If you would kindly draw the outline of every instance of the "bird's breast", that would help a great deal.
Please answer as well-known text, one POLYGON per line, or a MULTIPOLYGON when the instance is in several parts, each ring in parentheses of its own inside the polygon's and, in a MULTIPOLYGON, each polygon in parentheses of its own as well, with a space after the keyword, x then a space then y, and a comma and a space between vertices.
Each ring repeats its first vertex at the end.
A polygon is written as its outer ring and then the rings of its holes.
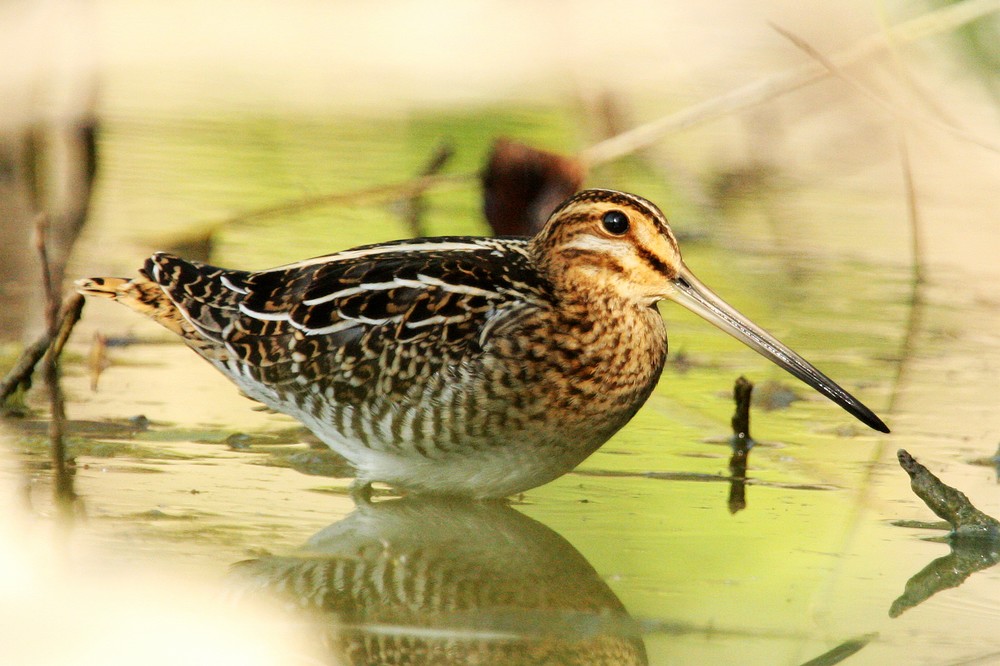
POLYGON ((655 387, 663 367, 667 349, 665 328, 657 309, 597 302, 559 308, 558 313, 542 312, 522 320, 517 331, 491 341, 492 367, 499 385, 509 387, 509 399, 529 412, 544 414, 544 419, 568 430, 574 425, 599 437, 609 436, 633 416, 655 387))

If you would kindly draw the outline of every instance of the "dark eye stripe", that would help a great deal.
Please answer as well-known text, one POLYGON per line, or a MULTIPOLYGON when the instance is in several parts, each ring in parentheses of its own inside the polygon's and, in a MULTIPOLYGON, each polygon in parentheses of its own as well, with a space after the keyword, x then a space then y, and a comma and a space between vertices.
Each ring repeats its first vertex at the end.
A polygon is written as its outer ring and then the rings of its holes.
POLYGON ((677 275, 676 271, 661 260, 657 256, 641 245, 635 244, 635 250, 639 257, 653 269, 663 275, 668 279, 673 279, 677 275))

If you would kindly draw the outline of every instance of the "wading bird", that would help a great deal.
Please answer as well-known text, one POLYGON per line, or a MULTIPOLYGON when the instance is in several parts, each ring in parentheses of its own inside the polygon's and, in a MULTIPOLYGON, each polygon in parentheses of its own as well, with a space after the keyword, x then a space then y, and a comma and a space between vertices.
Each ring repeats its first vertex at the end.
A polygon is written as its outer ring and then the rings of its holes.
POLYGON ((870 427, 885 433, 889 429, 871 410, 790 349, 735 310, 693 276, 681 258, 676 239, 661 211, 648 200, 616 190, 583 190, 559 206, 535 238, 446 237, 405 240, 361 247, 258 272, 228 270, 159 253, 148 259, 136 279, 94 278, 77 281, 80 293, 114 299, 169 328, 252 398, 298 419, 357 468, 357 489, 378 480, 408 491, 489 498, 506 496, 538 486, 572 470, 633 417, 657 385, 667 354, 667 333, 656 303, 668 298, 690 309, 821 392, 870 427))

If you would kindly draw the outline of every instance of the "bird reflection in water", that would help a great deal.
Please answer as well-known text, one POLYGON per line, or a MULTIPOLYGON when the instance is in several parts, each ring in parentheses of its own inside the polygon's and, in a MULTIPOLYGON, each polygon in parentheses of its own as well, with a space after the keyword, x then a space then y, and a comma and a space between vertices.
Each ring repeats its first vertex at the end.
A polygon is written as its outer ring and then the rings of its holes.
POLYGON ((473 502, 415 496, 360 505, 351 515, 315 534, 299 552, 290 556, 268 556, 236 563, 232 571, 247 592, 274 595, 315 620, 336 664, 647 664, 646 653, 638 628, 607 584, 571 544, 547 527, 500 502, 473 502))

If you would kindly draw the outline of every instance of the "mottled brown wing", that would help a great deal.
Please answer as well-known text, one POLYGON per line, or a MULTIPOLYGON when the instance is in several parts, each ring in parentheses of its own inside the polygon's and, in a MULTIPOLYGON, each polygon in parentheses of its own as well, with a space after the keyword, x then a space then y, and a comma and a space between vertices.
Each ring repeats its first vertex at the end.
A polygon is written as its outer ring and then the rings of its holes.
POLYGON ((161 254, 152 256, 144 271, 161 286, 203 335, 226 348, 230 357, 242 363, 241 371, 277 391, 301 392, 306 385, 337 402, 356 404, 373 395, 402 395, 431 375, 477 357, 496 321, 540 298, 542 289, 526 253, 526 241, 511 239, 442 238, 369 246, 257 273, 226 270, 161 254))

